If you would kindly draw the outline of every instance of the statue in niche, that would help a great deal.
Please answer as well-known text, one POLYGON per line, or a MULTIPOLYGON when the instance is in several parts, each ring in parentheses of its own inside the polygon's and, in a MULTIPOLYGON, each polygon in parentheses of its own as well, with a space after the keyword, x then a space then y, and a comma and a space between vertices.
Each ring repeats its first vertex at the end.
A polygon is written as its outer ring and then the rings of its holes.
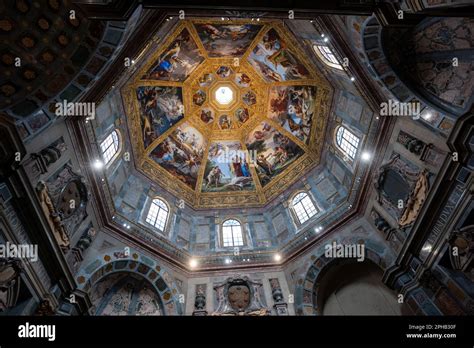
POLYGON ((46 184, 42 181, 40 181, 36 188, 41 205, 42 209, 54 234, 54 236, 59 246, 64 250, 68 250, 70 245, 69 237, 62 223, 61 219, 59 215, 56 211, 52 203, 46 184))

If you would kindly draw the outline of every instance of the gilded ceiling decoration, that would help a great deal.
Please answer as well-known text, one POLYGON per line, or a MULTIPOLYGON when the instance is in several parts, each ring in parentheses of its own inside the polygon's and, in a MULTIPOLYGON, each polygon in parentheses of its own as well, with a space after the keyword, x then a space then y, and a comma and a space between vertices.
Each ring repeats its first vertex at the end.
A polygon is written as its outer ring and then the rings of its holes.
POLYGON ((128 122, 137 166, 141 171, 166 189, 182 198, 195 208, 241 207, 263 205, 294 183, 304 173, 319 162, 332 93, 332 87, 315 69, 281 21, 262 21, 256 24, 247 20, 218 21, 217 20, 180 20, 171 35, 163 42, 159 50, 151 53, 142 67, 122 90, 128 117, 128 122))

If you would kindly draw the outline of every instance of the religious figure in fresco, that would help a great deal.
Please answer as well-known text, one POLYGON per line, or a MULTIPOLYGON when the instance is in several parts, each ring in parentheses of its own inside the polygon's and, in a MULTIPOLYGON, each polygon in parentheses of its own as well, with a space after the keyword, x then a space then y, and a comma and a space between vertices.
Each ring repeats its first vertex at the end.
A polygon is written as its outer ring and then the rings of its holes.
POLYGON ((201 111, 200 118, 203 122, 207 123, 211 123, 214 119, 213 115, 213 111, 210 109, 202 109, 201 111))
POLYGON ((143 135, 144 148, 148 147, 153 141, 184 117, 184 109, 181 88, 175 87, 144 86, 137 88, 136 92, 140 107, 140 116, 143 135))
POLYGON ((245 123, 249 118, 249 112, 247 108, 240 108, 236 111, 236 115, 238 119, 241 123, 245 123))
POLYGON ((232 124, 230 119, 228 115, 222 115, 219 119, 219 124, 220 128, 224 130, 229 129, 232 127, 232 124))
POLYGON ((141 79, 157 80, 184 81, 204 59, 192 37, 187 29, 183 29, 177 37, 160 56, 152 67, 141 79))
POLYGON ((231 73, 232 72, 230 68, 226 66, 220 66, 216 73, 219 77, 223 78, 227 78, 231 73))
POLYGON ((302 79, 309 78, 309 73, 305 66, 302 64, 288 46, 286 42, 282 39, 275 29, 270 29, 263 37, 261 41, 256 46, 251 53, 248 59, 251 65, 258 71, 259 71, 268 82, 277 81, 299 80, 302 79))
POLYGON ((196 29, 203 44, 210 57, 221 57, 230 56, 239 57, 243 55, 262 26, 261 25, 247 24, 240 25, 216 24, 207 23, 203 24, 195 24, 196 29))
POLYGON ((162 142, 150 153, 150 158, 160 165, 171 174, 192 188, 195 187, 199 170, 203 157, 206 143, 201 133, 185 122, 179 126, 162 142))
POLYGON ((270 180, 281 172, 285 168, 304 153, 302 149, 290 139, 266 123, 264 121, 251 132, 247 138, 246 145, 249 151, 255 150, 257 154, 256 169, 263 186, 265 186, 270 180))
POLYGON ((255 186, 253 182, 246 157, 241 144, 237 141, 221 141, 211 143, 209 150, 204 176, 206 180, 202 187, 202 192, 216 192, 229 191, 254 190, 255 186))
POLYGON ((240 87, 245 87, 243 88, 249 87, 251 80, 249 76, 247 74, 243 73, 237 73, 235 77, 235 80, 236 84, 240 87))
POLYGON ((278 86, 272 88, 270 92, 269 105, 269 117, 277 122, 287 130, 302 141, 308 143, 312 121, 315 109, 316 91, 316 87, 312 86, 278 86))

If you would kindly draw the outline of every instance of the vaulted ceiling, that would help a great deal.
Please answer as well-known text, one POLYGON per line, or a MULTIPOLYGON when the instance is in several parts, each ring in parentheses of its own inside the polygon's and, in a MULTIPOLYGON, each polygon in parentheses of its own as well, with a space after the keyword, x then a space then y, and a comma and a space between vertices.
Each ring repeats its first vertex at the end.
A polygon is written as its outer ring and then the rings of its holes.
POLYGON ((257 206, 266 204, 295 182, 307 171, 319 163, 333 89, 314 65, 310 63, 290 32, 280 21, 254 21, 243 19, 227 23, 221 20, 183 20, 177 25, 163 44, 147 58, 122 89, 131 141, 137 168, 151 179, 195 208, 207 208, 257 206))

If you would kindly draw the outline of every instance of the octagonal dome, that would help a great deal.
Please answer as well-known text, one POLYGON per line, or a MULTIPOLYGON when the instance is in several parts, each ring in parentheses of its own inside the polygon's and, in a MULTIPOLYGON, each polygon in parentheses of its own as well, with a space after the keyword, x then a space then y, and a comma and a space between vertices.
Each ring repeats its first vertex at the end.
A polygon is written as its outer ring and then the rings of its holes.
POLYGON ((212 20, 184 20, 177 24, 168 39, 149 57, 122 91, 126 104, 128 121, 137 168, 151 179, 195 208, 221 208, 264 205, 296 181, 319 162, 332 89, 309 62, 287 29, 278 21, 264 21, 253 25, 244 20, 232 20, 230 24, 212 20))

